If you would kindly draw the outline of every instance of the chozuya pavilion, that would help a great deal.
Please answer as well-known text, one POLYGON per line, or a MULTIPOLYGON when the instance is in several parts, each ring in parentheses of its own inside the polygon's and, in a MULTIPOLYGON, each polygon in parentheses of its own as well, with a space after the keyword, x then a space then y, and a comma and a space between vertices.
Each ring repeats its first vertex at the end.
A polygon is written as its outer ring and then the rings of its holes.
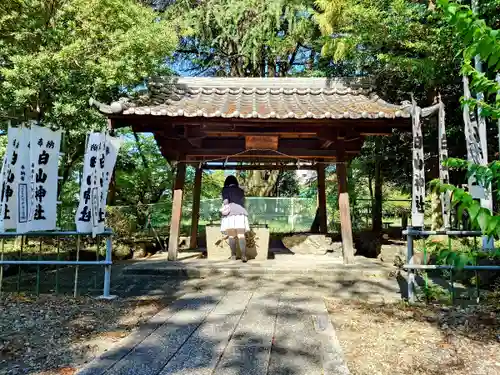
MULTIPOLYGON (((351 263, 354 255, 349 198, 347 188, 346 163, 360 152, 365 137, 373 135, 390 135, 393 129, 411 130, 411 104, 393 105, 381 99, 371 89, 368 81, 359 80, 304 78, 156 78, 149 81, 147 94, 131 99, 123 98, 108 105, 91 100, 91 104, 108 117, 110 129, 130 126, 135 132, 152 132, 164 157, 177 165, 168 251, 170 260, 177 260, 182 200, 186 166, 193 165, 196 169, 190 246, 196 248, 202 170, 215 168, 209 164, 215 159, 241 163, 239 169, 297 169, 297 161, 307 161, 308 168, 317 170, 320 232, 327 233, 325 182, 325 165, 335 162, 338 185, 340 220, 344 262, 351 263), (259 162, 252 166, 248 162, 259 162)), ((227 169, 236 169, 234 164, 227 169)))

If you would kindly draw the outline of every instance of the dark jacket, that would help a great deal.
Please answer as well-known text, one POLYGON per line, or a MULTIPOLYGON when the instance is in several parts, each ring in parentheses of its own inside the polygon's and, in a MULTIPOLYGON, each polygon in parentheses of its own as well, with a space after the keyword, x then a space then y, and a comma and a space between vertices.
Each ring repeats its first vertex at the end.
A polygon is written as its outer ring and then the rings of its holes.
POLYGON ((230 185, 222 189, 222 198, 224 203, 230 205, 230 212, 228 216, 241 215, 249 216, 245 208, 245 201, 244 192, 241 188, 236 185, 230 185))

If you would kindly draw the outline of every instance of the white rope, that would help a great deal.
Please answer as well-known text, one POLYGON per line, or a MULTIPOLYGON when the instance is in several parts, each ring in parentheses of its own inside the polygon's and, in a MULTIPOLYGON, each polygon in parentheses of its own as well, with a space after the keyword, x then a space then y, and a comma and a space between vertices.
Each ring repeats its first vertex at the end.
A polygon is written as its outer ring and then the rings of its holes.
MULTIPOLYGON (((315 165, 320 164, 329 165, 348 164, 348 162, 328 161, 330 162, 321 161, 317 161, 305 159, 300 158, 295 156, 289 155, 279 151, 271 149, 263 149, 258 148, 254 149, 250 149, 246 150, 230 155, 212 159, 207 159, 203 160, 203 163, 208 163, 220 161, 224 162, 224 164, 228 162, 230 158, 236 157, 247 153, 253 151, 258 151, 273 152, 278 155, 288 158, 293 159, 299 164, 310 164, 315 165)), ((178 160, 179 163, 192 163, 198 160, 178 160)))

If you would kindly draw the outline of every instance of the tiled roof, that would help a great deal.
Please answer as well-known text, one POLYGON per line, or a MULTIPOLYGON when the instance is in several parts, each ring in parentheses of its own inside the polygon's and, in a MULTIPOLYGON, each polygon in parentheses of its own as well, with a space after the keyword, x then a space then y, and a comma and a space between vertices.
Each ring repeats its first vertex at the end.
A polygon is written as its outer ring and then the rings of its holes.
POLYGON ((394 105, 386 102, 373 93, 364 81, 356 80, 333 80, 317 78, 168 78, 151 79, 148 85, 148 94, 134 99, 124 99, 107 105, 90 100, 104 114, 142 115, 181 117, 280 119, 366 119, 410 117, 410 104, 394 105))

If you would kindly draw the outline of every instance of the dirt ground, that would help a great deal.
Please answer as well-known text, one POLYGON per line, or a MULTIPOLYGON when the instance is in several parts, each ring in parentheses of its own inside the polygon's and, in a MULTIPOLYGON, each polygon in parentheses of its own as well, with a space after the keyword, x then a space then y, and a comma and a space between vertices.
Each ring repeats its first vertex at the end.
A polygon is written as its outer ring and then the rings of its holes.
POLYGON ((496 306, 489 306, 461 308, 454 308, 431 306, 412 307, 399 304, 394 305, 328 300, 327 305, 349 368, 353 375, 385 375, 389 374, 436 375, 492 375, 500 374, 500 309, 496 306))
POLYGON ((3 280, 3 294, 0 298, 0 375, 15 375, 19 374, 42 375, 56 374, 61 375, 70 375, 76 372, 74 368, 83 364, 108 348, 118 340, 127 335, 135 327, 147 320, 175 299, 176 293, 181 290, 179 281, 137 277, 131 278, 123 276, 122 271, 125 266, 130 265, 134 261, 127 261, 114 264, 111 276, 112 293, 121 295, 116 300, 106 301, 95 299, 102 293, 103 267, 80 266, 79 271, 77 298, 73 298, 75 267, 64 267, 59 270, 59 295, 55 295, 55 270, 41 271, 40 284, 40 297, 35 296, 36 273, 22 273, 18 283, 17 273, 3 280))
POLYGON ((128 334, 132 329, 152 316, 166 305, 161 299, 137 300, 129 298, 112 301, 100 301, 86 296, 75 299, 65 296, 42 296, 38 298, 32 298, 17 294, 4 296, 0 301, 0 370, 0 374, 44 374, 73 374, 75 370, 70 365, 74 366, 84 363, 96 353, 100 352, 128 334))

